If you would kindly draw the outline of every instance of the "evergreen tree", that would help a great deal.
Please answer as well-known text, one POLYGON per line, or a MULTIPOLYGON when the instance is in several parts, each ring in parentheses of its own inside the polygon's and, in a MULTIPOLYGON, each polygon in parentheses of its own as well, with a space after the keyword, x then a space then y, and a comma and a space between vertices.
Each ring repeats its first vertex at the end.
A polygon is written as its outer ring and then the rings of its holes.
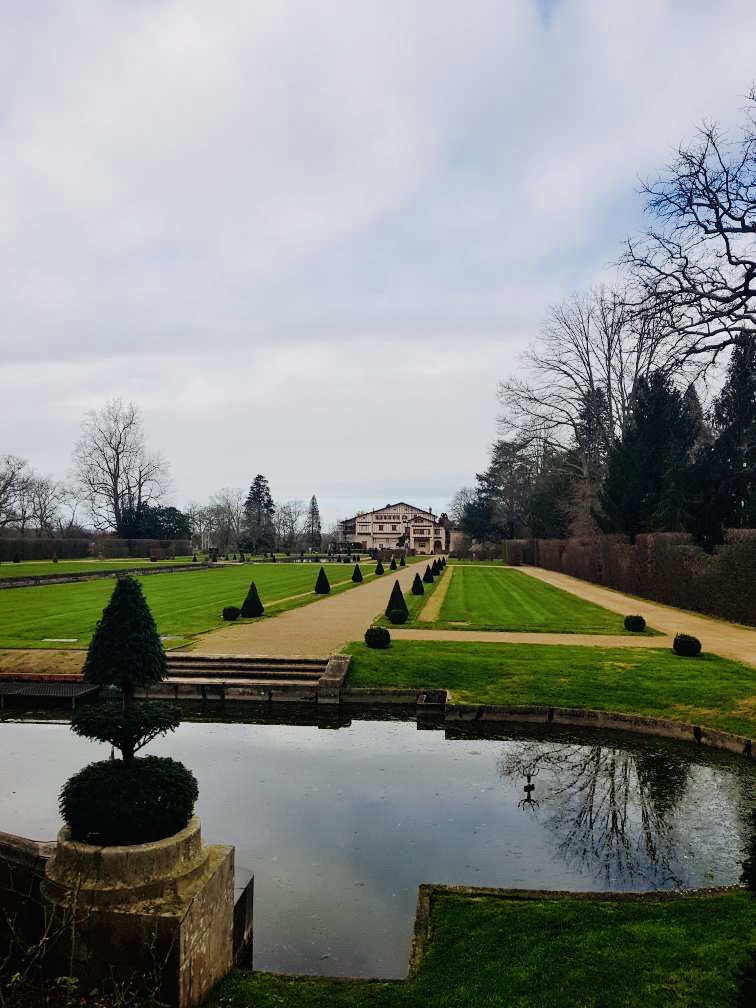
POLYGON ((423 582, 420 577, 419 573, 416 573, 413 581, 411 589, 411 593, 416 596, 420 596, 424 595, 425 588, 424 590, 423 582))
POLYGON ((240 611, 241 616, 245 618, 252 618, 262 616, 264 612, 264 608, 262 604, 254 581, 252 581, 240 611))
POLYGON ((130 577, 120 577, 116 581, 113 592, 92 637, 83 668, 83 681, 120 688, 122 703, 110 703, 82 708, 73 715, 71 725, 73 731, 81 736, 107 742, 119 748, 125 763, 132 763, 136 751, 156 736, 175 729, 180 721, 180 710, 175 705, 155 702, 137 703, 134 698, 137 690, 159 683, 167 673, 165 654, 155 623, 138 581, 130 577))
POLYGON ((363 576, 359 564, 355 564, 355 565, 351 579, 354 583, 361 583, 363 580, 363 576))
POLYGON ((434 578, 430 568, 430 566, 426 565, 425 572, 422 579, 424 583, 429 584, 434 583, 434 578))
POLYGON ((391 612, 395 610, 403 611, 408 614, 408 608, 398 580, 396 580, 393 587, 385 612, 387 618, 391 612))
POLYGON ((326 594, 330 592, 330 585, 325 571, 323 566, 321 566, 315 583, 314 592, 318 594, 326 594))
POLYGON ((322 540, 321 529, 321 522, 317 500, 314 494, 310 501, 307 518, 305 524, 304 535, 307 546, 314 550, 320 550, 322 540))
POLYGON ((692 397, 681 395, 662 372, 655 372, 646 378, 640 378, 636 385, 630 417, 621 439, 615 442, 609 454, 607 474, 600 496, 601 514, 598 518, 605 531, 622 532, 634 538, 638 533, 681 530, 687 525, 690 502, 687 492, 692 453, 700 427, 692 397))
POLYGON ((273 520, 275 508, 267 479, 259 473, 254 479, 244 505, 246 530, 246 537, 251 549, 258 551, 272 548, 275 538, 273 520))
POLYGON ((721 499, 722 522, 726 528, 756 528, 756 344, 752 342, 737 344, 732 353, 724 385, 714 404, 713 411, 715 438, 711 455, 721 499))

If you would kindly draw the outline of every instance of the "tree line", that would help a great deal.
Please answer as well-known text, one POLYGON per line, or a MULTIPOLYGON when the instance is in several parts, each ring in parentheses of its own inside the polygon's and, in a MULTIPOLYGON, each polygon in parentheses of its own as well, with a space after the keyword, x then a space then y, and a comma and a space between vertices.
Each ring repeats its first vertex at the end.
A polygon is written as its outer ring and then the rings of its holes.
POLYGON ((520 372, 500 382, 500 435, 492 446, 489 467, 453 498, 452 517, 468 536, 487 543, 525 536, 549 538, 612 532, 634 537, 641 532, 687 531, 708 551, 723 540, 725 529, 756 528, 756 93, 750 92, 740 131, 732 139, 715 125, 702 125, 692 142, 679 148, 671 165, 643 189, 651 222, 644 236, 628 240, 620 263, 622 282, 615 288, 600 286, 548 307, 539 335, 522 356, 520 372))
POLYGON ((128 539, 197 539, 208 547, 251 551, 317 549, 321 546, 321 527, 317 498, 313 495, 308 506, 298 500, 274 503, 266 477, 258 474, 247 493, 237 488, 225 488, 212 495, 207 504, 192 503, 183 511, 165 504, 172 489, 169 466, 161 454, 148 449, 140 407, 117 398, 86 413, 72 455, 72 464, 68 480, 62 482, 35 472, 27 460, 10 454, 0 455, 0 535, 86 536, 90 529, 128 539))

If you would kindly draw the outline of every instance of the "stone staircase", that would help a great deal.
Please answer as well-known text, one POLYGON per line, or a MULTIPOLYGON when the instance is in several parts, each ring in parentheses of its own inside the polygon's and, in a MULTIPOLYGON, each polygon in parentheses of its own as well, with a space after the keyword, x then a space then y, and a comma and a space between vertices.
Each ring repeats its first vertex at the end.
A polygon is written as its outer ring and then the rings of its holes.
POLYGON ((335 678, 342 680, 346 670, 345 659, 338 656, 328 659, 258 657, 233 655, 197 655, 190 653, 171 652, 167 655, 168 677, 160 684, 150 688, 146 695, 153 697, 170 697, 176 699, 202 699, 276 701, 317 701, 331 695, 331 686, 335 678))

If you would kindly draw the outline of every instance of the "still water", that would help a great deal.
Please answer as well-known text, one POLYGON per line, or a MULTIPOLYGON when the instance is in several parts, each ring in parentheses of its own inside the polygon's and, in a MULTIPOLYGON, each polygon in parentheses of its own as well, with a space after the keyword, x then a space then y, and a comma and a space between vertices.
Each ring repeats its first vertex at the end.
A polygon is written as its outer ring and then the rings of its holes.
MULTIPOLYGON (((180 759, 195 772, 201 790, 197 809, 206 841, 235 845, 237 888, 255 874, 255 968, 289 972, 396 977, 405 975, 418 886, 422 882, 572 890, 645 890, 730 884, 738 880, 751 809, 756 802, 756 776, 749 761, 677 744, 628 735, 511 726, 495 735, 446 729, 420 730, 414 720, 359 719, 329 727, 264 720, 252 724, 248 722, 185 721, 173 736, 150 744, 147 751, 180 759)), ((64 781, 84 764, 109 756, 109 748, 75 737, 64 723, 4 720, 0 725, 0 830, 37 839, 52 839, 60 826, 56 797, 64 781)))

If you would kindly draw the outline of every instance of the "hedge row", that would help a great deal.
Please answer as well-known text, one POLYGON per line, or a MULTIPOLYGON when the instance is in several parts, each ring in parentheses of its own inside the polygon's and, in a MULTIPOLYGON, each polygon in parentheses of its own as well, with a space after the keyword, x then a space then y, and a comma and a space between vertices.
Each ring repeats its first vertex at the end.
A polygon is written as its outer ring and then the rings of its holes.
POLYGON ((17 559, 22 561, 27 560, 77 559, 101 556, 106 559, 127 558, 149 558, 154 555, 156 559, 168 559, 191 554, 192 550, 189 540, 117 539, 103 536, 92 539, 56 538, 10 538, 0 537, 0 562, 12 562, 17 559))
POLYGON ((525 563, 560 572, 617 590, 670 605, 745 624, 756 625, 756 530, 730 530, 725 541, 711 556, 692 543, 690 537, 682 533, 665 533, 638 535, 634 545, 622 536, 600 536, 588 539, 546 540, 514 540, 503 544, 504 561, 516 565, 525 563))

